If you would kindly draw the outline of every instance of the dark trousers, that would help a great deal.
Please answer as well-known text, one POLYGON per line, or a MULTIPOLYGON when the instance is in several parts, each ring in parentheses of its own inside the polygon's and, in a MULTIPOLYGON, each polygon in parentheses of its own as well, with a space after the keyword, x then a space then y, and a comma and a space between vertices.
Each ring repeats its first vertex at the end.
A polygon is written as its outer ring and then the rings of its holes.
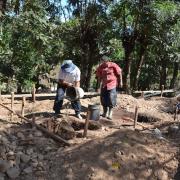
POLYGON ((101 102, 102 106, 107 107, 108 107, 112 108, 116 106, 117 100, 116 101, 117 97, 117 93, 116 88, 110 89, 112 90, 107 90, 106 86, 105 88, 102 88, 101 91, 101 95, 100 99, 101 97, 101 102))
MULTIPOLYGON (((62 110, 63 100, 64 99, 58 100, 60 99, 59 96, 58 91, 60 87, 63 91, 65 94, 66 87, 59 86, 57 89, 56 95, 54 103, 53 109, 57 115, 58 113, 59 115, 61 108, 62 110)), ((71 101, 71 105, 72 107, 75 111, 76 115, 80 113, 81 111, 81 104, 79 100, 75 100, 77 101, 71 101)))

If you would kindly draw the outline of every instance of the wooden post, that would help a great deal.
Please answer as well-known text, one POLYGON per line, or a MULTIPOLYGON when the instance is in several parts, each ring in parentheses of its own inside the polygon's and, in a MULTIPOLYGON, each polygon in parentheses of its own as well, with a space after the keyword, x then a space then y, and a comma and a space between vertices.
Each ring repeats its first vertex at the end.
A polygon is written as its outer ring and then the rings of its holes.
POLYGON ((134 124, 134 129, 136 129, 137 120, 138 116, 138 106, 136 106, 135 109, 134 124))
POLYGON ((50 93, 51 91, 52 85, 50 83, 50 93))
MULTIPOLYGON (((11 110, 13 111, 14 109, 14 92, 11 92, 11 110)), ((11 114, 11 122, 13 119, 13 112, 11 114)))
POLYGON ((32 93, 32 101, 35 102, 36 100, 35 93, 36 89, 35 88, 35 84, 33 84, 32 93))
POLYGON ((163 96, 164 86, 163 84, 161 87, 161 98, 163 96))
POLYGON ((24 111, 26 98, 23 96, 22 99, 22 107, 21 114, 23 118, 24 116, 24 111))
POLYGON ((36 119, 35 114, 35 102, 33 102, 32 113, 32 121, 34 125, 36 119))
POLYGON ((84 130, 83 137, 87 137, 87 133, 89 122, 90 115, 89 106, 88 108, 87 117, 85 123, 84 130))
POLYGON ((0 90, 0 104, 1 102, 1 88, 0 90))
POLYGON ((48 119, 47 122, 47 128, 49 132, 53 132, 52 127, 52 122, 51 124, 52 120, 53 119, 48 119))
POLYGON ((144 98, 144 91, 141 92, 141 97, 144 98))
POLYGON ((174 117, 174 121, 175 121, 178 114, 178 108, 177 106, 175 112, 174 117))

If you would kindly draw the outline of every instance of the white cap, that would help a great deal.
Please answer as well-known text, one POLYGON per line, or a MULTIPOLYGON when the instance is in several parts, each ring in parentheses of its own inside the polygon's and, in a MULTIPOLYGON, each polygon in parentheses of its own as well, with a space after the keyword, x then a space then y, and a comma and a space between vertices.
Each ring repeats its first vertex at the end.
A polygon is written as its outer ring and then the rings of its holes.
POLYGON ((63 64, 72 64, 72 60, 65 60, 64 59, 63 64))

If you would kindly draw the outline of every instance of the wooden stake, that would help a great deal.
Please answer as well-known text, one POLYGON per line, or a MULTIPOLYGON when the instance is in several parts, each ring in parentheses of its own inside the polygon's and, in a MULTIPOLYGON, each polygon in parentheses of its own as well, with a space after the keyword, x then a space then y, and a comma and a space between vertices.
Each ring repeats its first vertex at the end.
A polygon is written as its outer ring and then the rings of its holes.
POLYGON ((32 121, 27 118, 22 116, 14 111, 13 111, 8 107, 1 103, 0 102, 0 106, 1 106, 8 110, 12 113, 16 114, 19 118, 23 119, 27 122, 31 124, 36 127, 36 128, 40 130, 47 135, 56 141, 61 143, 63 142, 64 144, 69 146, 70 144, 68 141, 62 138, 61 137, 54 134, 50 132, 46 129, 40 125, 37 124, 32 122, 32 121))
POLYGON ((138 106, 135 107, 135 111, 134 124, 134 129, 136 129, 137 120, 138 116, 138 106))
POLYGON ((141 97, 144 98, 144 91, 141 92, 141 97))
POLYGON ((56 83, 53 82, 54 90, 55 92, 56 90, 56 83))
POLYGON ((21 114, 24 118, 24 111, 26 98, 23 96, 22 99, 22 107, 21 114))
POLYGON ((51 93, 52 86, 50 83, 50 91, 51 93))
POLYGON ((178 114, 178 108, 177 106, 175 112, 174 117, 174 121, 175 121, 178 114))
POLYGON ((0 104, 1 102, 1 88, 0 90, 0 104))
POLYGON ((35 114, 35 102, 33 102, 32 113, 32 121, 34 124, 36 119, 35 114))
POLYGON ((52 129, 52 123, 51 125, 52 119, 48 119, 47 122, 47 128, 49 132, 53 132, 52 129))
POLYGON ((33 84, 32 91, 32 101, 35 102, 36 100, 35 93, 36 91, 35 84, 33 84))
POLYGON ((89 124, 90 112, 88 107, 87 117, 85 123, 84 130, 83 137, 87 137, 88 126, 89 124))
POLYGON ((163 96, 164 86, 163 84, 161 87, 161 98, 163 96))
MULTIPOLYGON (((11 110, 13 111, 14 109, 14 92, 11 92, 11 110)), ((11 121, 13 121, 13 112, 11 114, 11 121)))

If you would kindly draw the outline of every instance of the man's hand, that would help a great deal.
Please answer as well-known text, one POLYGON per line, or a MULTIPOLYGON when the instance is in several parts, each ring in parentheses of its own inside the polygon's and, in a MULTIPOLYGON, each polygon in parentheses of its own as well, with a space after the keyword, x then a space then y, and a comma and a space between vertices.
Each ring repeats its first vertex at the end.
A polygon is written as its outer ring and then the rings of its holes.
POLYGON ((122 88, 123 87, 123 83, 121 82, 120 81, 119 88, 122 88))
POLYGON ((72 87, 74 85, 71 83, 67 83, 68 88, 69 87, 72 87))

